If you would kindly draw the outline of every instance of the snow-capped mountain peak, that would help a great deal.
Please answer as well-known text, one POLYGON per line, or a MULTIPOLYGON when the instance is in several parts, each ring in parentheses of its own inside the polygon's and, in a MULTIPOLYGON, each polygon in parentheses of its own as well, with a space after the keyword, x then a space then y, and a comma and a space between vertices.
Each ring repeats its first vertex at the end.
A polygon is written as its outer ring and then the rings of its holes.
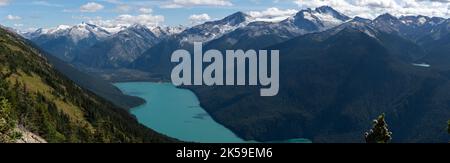
POLYGON ((384 14, 383 14, 374 19, 372 24, 378 29, 380 30, 388 33, 399 32, 402 30, 405 25, 401 20, 394 16, 388 13, 384 14))
POLYGON ((58 25, 55 29, 55 31, 65 30, 71 28, 70 26, 66 25, 58 25))
POLYGON ((313 10, 310 8, 302 10, 293 16, 283 21, 282 20, 282 24, 291 28, 290 31, 295 31, 299 34, 303 34, 308 33, 312 31, 323 31, 337 26, 351 19, 350 18, 328 6, 323 6, 313 10))
POLYGON ((106 27, 102 27, 103 29, 111 34, 115 34, 128 28, 128 26, 121 25, 117 25, 117 26, 106 27))
POLYGON ((237 12, 224 18, 220 20, 212 21, 201 24, 185 30, 180 33, 179 37, 181 37, 181 42, 207 42, 213 40, 222 36, 225 34, 235 30, 241 27, 244 27, 254 20, 248 15, 242 12, 237 12))
POLYGON ((109 32, 98 26, 91 24, 86 23, 82 23, 69 28, 58 31, 58 33, 68 36, 76 43, 81 40, 86 39, 90 37, 94 37, 96 39, 103 39, 111 35, 109 32))
POLYGON ((348 22, 343 24, 339 27, 337 28, 344 28, 348 29, 357 30, 366 34, 369 36, 374 38, 377 39, 378 31, 371 25, 371 21, 370 20, 358 17, 355 18, 348 22))
POLYGON ((159 26, 151 28, 150 29, 156 36, 162 38, 170 36, 181 33, 183 31, 186 29, 185 27, 180 25, 181 26, 169 27, 163 27, 159 26))
POLYGON ((427 23, 430 19, 429 17, 423 16, 405 16, 400 18, 401 22, 407 25, 417 26, 421 26, 427 23))
POLYGON ((364 33, 369 36, 377 40, 380 40, 376 37, 379 35, 379 31, 372 25, 372 21, 371 20, 359 17, 356 17, 342 24, 324 32, 320 34, 321 38, 321 39, 325 39, 335 35, 341 33, 341 31, 354 32, 359 32, 364 33))
POLYGON ((353 21, 366 23, 368 23, 368 24, 372 22, 372 20, 360 17, 357 16, 350 21, 353 21))
POLYGON ((72 26, 64 25, 60 25, 54 28, 49 28, 47 29, 41 28, 33 32, 30 32, 23 34, 26 38, 32 39, 35 38, 42 36, 48 36, 56 38, 59 37, 67 37, 71 39, 75 43, 79 42, 81 40, 86 39, 90 37, 95 37, 95 39, 102 39, 107 37, 111 35, 111 33, 101 27, 92 24, 84 23, 83 21, 83 23, 72 26))
POLYGON ((417 16, 404 16, 400 17, 401 22, 407 25, 414 27, 420 27, 428 25, 430 25, 432 26, 440 24, 446 20, 444 18, 434 17, 431 18, 426 16, 419 15, 417 16))
POLYGON ((237 12, 233 14, 224 18, 225 19, 220 20, 220 23, 227 24, 231 26, 235 26, 250 20, 250 16, 245 13, 241 12, 237 12))
POLYGON ((147 30, 151 29, 146 26, 141 24, 134 24, 130 26, 127 28, 138 29, 142 29, 140 30, 149 29, 147 30))
MULTIPOLYGON (((276 22, 277 26, 273 24, 269 26, 260 28, 276 28, 286 30, 291 32, 295 35, 326 30, 339 25, 351 19, 350 18, 328 6, 324 6, 314 9, 307 9, 299 11, 298 13, 284 20, 276 22)), ((266 19, 262 18, 257 18, 243 12, 237 12, 220 20, 207 22, 193 27, 186 30, 180 34, 181 42, 208 42, 222 36, 239 28, 243 28, 252 23, 264 20, 272 20, 269 18, 266 19)))
POLYGON ((32 38, 39 37, 41 35, 48 35, 56 33, 60 31, 68 30, 72 26, 64 25, 58 25, 57 27, 53 28, 40 28, 36 30, 31 32, 27 32, 23 34, 26 38, 32 38))
POLYGON ((319 7, 315 9, 316 12, 327 15, 331 15, 332 17, 342 21, 346 21, 350 19, 351 18, 333 9, 332 7, 328 6, 321 6, 323 7, 319 7))

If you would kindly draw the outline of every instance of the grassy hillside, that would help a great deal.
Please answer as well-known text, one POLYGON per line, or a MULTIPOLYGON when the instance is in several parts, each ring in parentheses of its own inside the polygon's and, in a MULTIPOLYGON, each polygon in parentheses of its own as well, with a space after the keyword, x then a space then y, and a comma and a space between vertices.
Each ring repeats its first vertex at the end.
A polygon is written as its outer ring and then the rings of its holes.
POLYGON ((15 34, 0 28, 0 98, 2 106, 0 112, 0 137, 0 141, 5 142, 11 141, 16 135, 11 128, 23 128, 43 138, 49 142, 167 142, 172 142, 172 139, 161 135, 141 125, 123 109, 119 108, 89 92, 81 88, 55 70, 40 53, 20 37, 15 34))

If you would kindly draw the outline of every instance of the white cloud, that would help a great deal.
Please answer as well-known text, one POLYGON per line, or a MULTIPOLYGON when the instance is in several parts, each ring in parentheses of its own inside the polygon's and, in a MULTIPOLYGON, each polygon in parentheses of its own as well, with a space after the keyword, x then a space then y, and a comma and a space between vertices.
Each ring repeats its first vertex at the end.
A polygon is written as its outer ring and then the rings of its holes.
POLYGON ((231 6, 234 4, 229 0, 171 0, 170 2, 163 5, 162 8, 180 8, 185 7, 202 6, 231 6))
POLYGON ((101 0, 103 1, 114 4, 123 4, 121 1, 117 0, 101 0))
POLYGON ((248 14, 259 21, 282 21, 298 12, 297 10, 291 9, 282 10, 277 8, 269 8, 263 11, 251 11, 246 14, 248 14))
POLYGON ((0 0, 0 6, 4 6, 8 5, 10 0, 0 0))
POLYGON ((81 6, 80 9, 81 12, 95 12, 104 8, 104 6, 100 4, 94 2, 90 2, 86 4, 81 6))
POLYGON ((32 4, 37 5, 51 7, 63 7, 63 5, 54 3, 51 3, 47 1, 33 1, 32 4))
POLYGON ((350 16, 359 16, 369 18, 374 18, 379 15, 385 13, 390 13, 397 16, 404 15, 418 15, 437 16, 446 17, 450 16, 450 1, 448 0, 291 0, 295 3, 301 8, 313 8, 325 5, 330 6, 341 12, 350 16))
POLYGON ((189 18, 189 22, 193 25, 201 24, 202 23, 211 19, 209 15, 205 13, 204 14, 200 14, 196 15, 196 14, 190 16, 189 18))
POLYGON ((26 33, 29 32, 34 32, 40 28, 32 27, 28 27, 30 28, 21 29, 21 31, 26 33))
POLYGON ((19 20, 23 19, 19 16, 17 16, 9 14, 9 15, 6 16, 6 19, 11 20, 19 20))
POLYGON ((132 8, 132 7, 126 4, 119 4, 119 6, 118 4, 116 10, 119 12, 125 13, 123 12, 129 12, 132 8))
POLYGON ((153 12, 154 11, 150 8, 140 8, 139 11, 140 13, 145 14, 149 14, 153 12))
POLYGON ((129 26, 135 24, 139 24, 144 25, 150 27, 158 26, 162 24, 165 20, 164 16, 160 15, 156 15, 146 14, 135 15, 123 14, 124 15, 120 15, 113 19, 109 20, 105 20, 100 17, 92 18, 82 18, 84 19, 88 19, 89 23, 98 25, 104 27, 108 28, 112 28, 124 26, 129 26))

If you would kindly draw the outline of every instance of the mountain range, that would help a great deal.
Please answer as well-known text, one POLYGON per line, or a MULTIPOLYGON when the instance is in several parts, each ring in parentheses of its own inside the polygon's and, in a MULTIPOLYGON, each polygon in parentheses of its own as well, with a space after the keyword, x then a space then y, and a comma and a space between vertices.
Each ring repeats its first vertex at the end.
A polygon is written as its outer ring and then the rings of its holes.
MULTIPOLYGON (((370 121, 384 112, 394 134, 394 142, 447 142, 448 138, 445 128, 450 115, 449 72, 450 66, 450 19, 422 16, 406 16, 398 17, 388 14, 383 14, 372 20, 359 17, 351 18, 327 6, 314 9, 305 9, 282 21, 260 21, 242 12, 238 12, 219 20, 203 23, 178 32, 159 35, 150 28, 137 25, 131 26, 113 34, 90 25, 84 25, 92 33, 82 38, 70 32, 51 32, 41 35, 39 31, 27 34, 29 39, 48 52, 84 70, 86 66, 102 73, 106 71, 116 73, 125 69, 144 73, 156 81, 168 81, 174 64, 170 62, 171 55, 175 50, 182 49, 192 51, 193 42, 203 42, 205 50, 210 49, 272 49, 280 51, 280 94, 270 98, 259 96, 258 88, 241 88, 216 86, 212 87, 184 87, 195 92, 199 98, 203 107, 218 121, 245 139, 262 141, 283 140, 293 138, 308 138, 316 142, 363 142, 363 132, 370 127, 370 121), (63 38, 52 33, 63 34, 63 38)), ((115 80, 150 80, 139 76, 116 75, 115 80)))

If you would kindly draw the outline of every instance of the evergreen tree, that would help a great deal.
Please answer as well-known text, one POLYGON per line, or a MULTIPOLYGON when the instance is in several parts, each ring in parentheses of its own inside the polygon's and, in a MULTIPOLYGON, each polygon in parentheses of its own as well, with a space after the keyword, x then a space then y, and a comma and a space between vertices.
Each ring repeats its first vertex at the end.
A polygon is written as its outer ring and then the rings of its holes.
POLYGON ((11 114, 11 110, 12 108, 10 103, 5 98, 1 97, 0 98, 0 142, 4 142, 8 143, 10 142, 14 142, 21 137, 20 133, 19 133, 15 131, 14 130, 16 126, 16 122, 12 115, 11 114))
POLYGON ((447 128, 449 135, 450 133, 450 119, 448 122, 448 128, 447 128))
POLYGON ((392 137, 391 138, 392 132, 389 131, 388 126, 385 120, 385 116, 386 115, 382 114, 377 119, 373 121, 373 127, 370 131, 365 133, 365 139, 367 143, 388 143, 391 141, 392 137))

